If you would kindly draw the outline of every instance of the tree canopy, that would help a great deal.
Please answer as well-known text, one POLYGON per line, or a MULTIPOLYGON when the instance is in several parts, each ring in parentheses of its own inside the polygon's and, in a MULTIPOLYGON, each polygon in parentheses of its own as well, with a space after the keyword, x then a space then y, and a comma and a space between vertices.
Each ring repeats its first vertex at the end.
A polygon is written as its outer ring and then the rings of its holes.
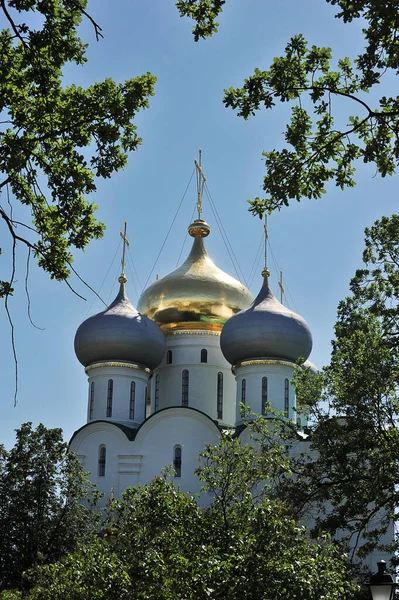
POLYGON ((312 447, 319 453, 316 461, 302 455, 292 467, 297 476, 298 487, 290 487, 299 512, 311 503, 317 506, 318 513, 317 530, 328 530, 332 535, 344 529, 357 555, 363 556, 376 548, 387 549, 393 556, 397 549, 397 540, 381 538, 391 530, 396 517, 399 476, 398 464, 399 432, 397 422, 399 410, 398 389, 399 370, 398 319, 399 282, 399 215, 394 215, 377 220, 372 227, 366 229, 366 243, 363 257, 365 265, 358 270, 351 282, 351 294, 339 304, 331 363, 316 376, 298 370, 296 384, 298 400, 301 406, 306 406, 316 427, 312 437, 312 447), (325 510, 328 504, 332 510, 325 510))
MULTIPOLYGON (((292 519, 283 503, 268 496, 269 486, 261 479, 276 470, 285 469, 284 447, 280 445, 270 455, 254 446, 242 445, 238 440, 227 435, 218 446, 209 446, 203 454, 198 473, 204 484, 204 492, 211 491, 213 500, 201 509, 196 498, 175 488, 171 474, 165 473, 143 487, 127 488, 121 499, 111 501, 103 538, 82 547, 58 563, 37 568, 26 575, 33 586, 28 598, 61 600, 105 598, 109 600, 156 598, 160 600, 206 598, 225 600, 239 598, 255 600, 267 598, 314 600, 345 600, 358 590, 352 581, 345 558, 340 550, 326 538, 312 541, 306 530, 292 519)), ((270 436, 263 420, 257 426, 256 434, 270 436)))
POLYGON ((73 551, 78 545, 91 539, 99 524, 99 515, 91 509, 98 499, 99 495, 95 487, 88 479, 81 466, 79 459, 72 453, 67 453, 67 446, 62 439, 61 429, 47 429, 41 424, 34 430, 31 423, 24 423, 16 433, 17 437, 15 446, 9 451, 0 445, 0 591, 15 588, 24 588, 25 580, 21 577, 24 571, 36 565, 49 563, 58 560, 67 553, 73 551))
POLYGON ((118 83, 109 78, 91 85, 85 89, 76 85, 63 85, 63 69, 69 63, 83 66, 86 60, 86 45, 77 34, 82 18, 91 19, 97 40, 102 37, 101 28, 86 11, 86 0, 55 0, 49 3, 38 0, 0 0, 0 10, 7 27, 0 31, 1 62, 0 67, 0 188, 2 195, 0 214, 10 235, 13 261, 10 278, 0 282, 0 297, 12 293, 15 270, 16 244, 24 244, 29 259, 32 253, 41 267, 57 280, 66 280, 71 270, 72 248, 83 249, 89 241, 102 235, 103 227, 94 217, 96 206, 86 197, 96 190, 96 177, 107 178, 126 164, 128 152, 137 149, 141 142, 133 121, 137 112, 149 106, 149 98, 154 92, 155 77, 149 73, 118 83), (20 201, 26 208, 32 219, 21 223, 13 217, 12 204, 20 201))
MULTIPOLYGON (((263 185, 265 197, 253 199, 250 203, 252 212, 261 216, 265 210, 270 212, 301 198, 319 198, 326 192, 326 183, 332 182, 341 189, 355 185, 356 160, 374 164, 381 176, 392 175, 398 166, 399 148, 398 136, 399 118, 399 95, 382 96, 369 100, 367 95, 399 69, 398 15, 399 1, 363 0, 325 0, 339 9, 335 17, 347 23, 361 18, 365 25, 363 29, 365 47, 359 55, 351 59, 347 57, 333 58, 331 48, 310 45, 301 34, 295 35, 286 45, 284 54, 274 59, 268 70, 256 68, 240 87, 225 89, 224 104, 236 111, 238 116, 247 119, 261 109, 271 110, 279 103, 291 104, 291 119, 285 130, 286 147, 281 150, 268 150, 263 153, 266 169, 263 185), (334 116, 335 103, 342 98, 347 99, 349 108, 346 125, 339 123, 334 116)), ((227 4, 227 0, 180 0, 177 5, 181 15, 194 19, 193 35, 196 41, 214 34, 218 28, 217 18, 227 4)))

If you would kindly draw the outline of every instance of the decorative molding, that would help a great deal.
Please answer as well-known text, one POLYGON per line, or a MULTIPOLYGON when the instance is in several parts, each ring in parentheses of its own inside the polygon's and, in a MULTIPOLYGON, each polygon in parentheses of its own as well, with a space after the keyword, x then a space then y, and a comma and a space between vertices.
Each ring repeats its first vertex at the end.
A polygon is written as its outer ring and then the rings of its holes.
POLYGON ((289 361, 277 359, 254 359, 252 360, 248 360, 237 363, 233 368, 236 369, 242 367, 257 365, 279 365, 291 367, 295 367, 297 363, 289 361))
POLYGON ((216 336, 220 337, 221 332, 219 331, 207 330, 203 330, 197 329, 199 330, 181 330, 171 331, 166 333, 167 336, 172 335, 170 336, 183 335, 207 335, 216 336))
POLYGON ((105 368, 109 367, 114 368, 124 368, 140 370, 150 374, 152 369, 133 363, 118 362, 112 361, 108 361, 106 362, 102 362, 94 363, 86 367, 85 371, 87 375, 91 370, 99 368, 105 368))
POLYGON ((138 475, 140 473, 140 469, 142 457, 142 455, 118 455, 118 473, 125 475, 130 474, 134 474, 138 475))

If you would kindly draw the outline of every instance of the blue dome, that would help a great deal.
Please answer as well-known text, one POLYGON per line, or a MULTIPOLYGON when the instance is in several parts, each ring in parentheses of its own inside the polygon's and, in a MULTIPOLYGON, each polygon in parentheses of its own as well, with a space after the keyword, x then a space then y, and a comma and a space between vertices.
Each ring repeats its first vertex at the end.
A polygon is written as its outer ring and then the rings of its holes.
POLYGON ((295 362, 300 357, 307 359, 312 349, 312 336, 309 326, 303 318, 280 303, 269 288, 267 274, 260 292, 250 307, 237 313, 226 322, 221 334, 221 349, 227 361, 233 365, 245 360, 270 358, 283 359, 295 362))
POLYGON ((104 311, 90 317, 81 324, 76 332, 74 345, 77 358, 84 366, 101 361, 125 361, 135 363, 153 369, 159 365, 164 355, 165 349, 165 343, 164 334, 156 323, 139 313, 130 302, 125 292, 124 284, 121 283, 120 291, 110 306, 104 311))

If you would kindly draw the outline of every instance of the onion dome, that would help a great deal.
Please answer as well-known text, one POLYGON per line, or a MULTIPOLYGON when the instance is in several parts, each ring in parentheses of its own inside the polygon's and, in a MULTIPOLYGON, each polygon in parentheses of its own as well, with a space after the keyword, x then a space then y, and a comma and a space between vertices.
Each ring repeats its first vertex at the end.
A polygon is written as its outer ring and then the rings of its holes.
POLYGON ((249 290, 237 280, 224 272, 216 266, 207 253, 203 239, 209 235, 211 227, 204 221, 198 218, 189 226, 188 231, 190 235, 194 240, 190 254, 182 265, 166 276, 156 281, 143 292, 138 304, 139 311, 155 321, 165 332, 177 330, 206 330, 221 331, 225 322, 231 317, 250 304, 253 298, 249 290))
POLYGON ((315 364, 309 360, 307 360, 303 363, 302 367, 305 371, 305 369, 309 370, 309 372, 315 375, 318 373, 318 370, 315 364))
POLYGON ((90 317, 81 324, 76 332, 74 345, 77 358, 85 367, 92 363, 100 361, 126 361, 138 364, 154 370, 162 360, 165 350, 165 341, 163 333, 155 323, 138 312, 130 302, 126 294, 124 284, 126 279, 123 275, 119 278, 120 284, 120 290, 115 299, 106 310, 90 317))
POLYGON ((307 360, 312 348, 312 336, 309 326, 303 318, 280 303, 273 294, 269 287, 268 280, 269 273, 266 269, 262 274, 264 278, 264 283, 257 297, 249 308, 240 312, 227 321, 223 329, 221 337, 221 349, 227 361, 233 365, 245 360, 270 358, 296 361, 300 356, 307 360))

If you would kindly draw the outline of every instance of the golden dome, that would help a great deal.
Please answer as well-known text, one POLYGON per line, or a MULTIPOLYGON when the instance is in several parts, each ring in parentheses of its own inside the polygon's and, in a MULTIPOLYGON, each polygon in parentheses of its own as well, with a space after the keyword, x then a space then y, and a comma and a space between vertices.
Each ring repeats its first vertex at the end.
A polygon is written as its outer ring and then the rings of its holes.
POLYGON ((143 292, 138 304, 138 311, 155 321, 165 332, 177 330, 206 330, 221 331, 225 322, 232 316, 252 303, 253 297, 249 290, 237 280, 224 272, 216 266, 207 253, 203 238, 209 234, 211 227, 204 221, 198 219, 189 226, 188 230, 194 241, 190 254, 182 265, 162 279, 156 281, 143 292))

